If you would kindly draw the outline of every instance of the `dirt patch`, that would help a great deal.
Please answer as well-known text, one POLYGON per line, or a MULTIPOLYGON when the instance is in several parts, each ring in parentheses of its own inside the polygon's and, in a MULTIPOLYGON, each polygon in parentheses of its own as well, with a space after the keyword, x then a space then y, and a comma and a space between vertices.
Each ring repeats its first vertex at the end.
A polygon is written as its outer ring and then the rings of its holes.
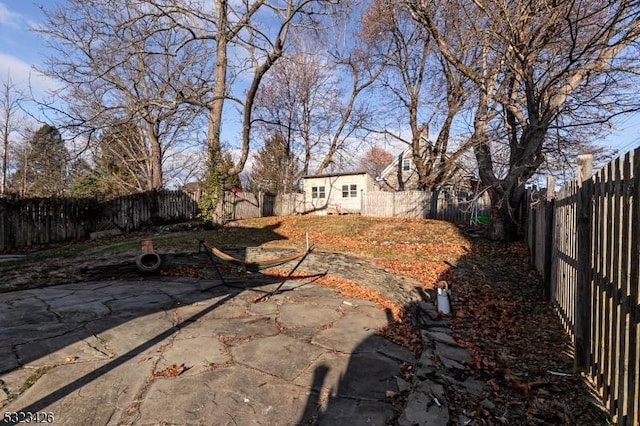
MULTIPOLYGON (((58 285, 69 283, 130 278, 143 278, 151 276, 139 271, 136 265, 136 259, 140 252, 127 252, 115 254, 109 254, 89 259, 80 258, 66 259, 45 259, 39 261, 0 267, 0 273, 3 277, 0 286, 0 293, 5 292, 58 285)), ((204 255, 198 255, 191 253, 169 253, 161 255, 162 265, 160 269, 154 276, 177 276, 203 278, 209 278, 213 272, 208 260, 204 255)))

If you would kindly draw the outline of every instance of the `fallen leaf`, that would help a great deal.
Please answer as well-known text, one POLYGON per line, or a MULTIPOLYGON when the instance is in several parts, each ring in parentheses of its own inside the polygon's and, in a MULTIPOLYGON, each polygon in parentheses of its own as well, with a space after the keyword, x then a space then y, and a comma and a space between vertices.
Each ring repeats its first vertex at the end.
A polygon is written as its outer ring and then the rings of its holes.
POLYGON ((154 377, 176 377, 180 375, 189 369, 184 363, 179 366, 175 364, 171 365, 160 371, 153 373, 154 377))

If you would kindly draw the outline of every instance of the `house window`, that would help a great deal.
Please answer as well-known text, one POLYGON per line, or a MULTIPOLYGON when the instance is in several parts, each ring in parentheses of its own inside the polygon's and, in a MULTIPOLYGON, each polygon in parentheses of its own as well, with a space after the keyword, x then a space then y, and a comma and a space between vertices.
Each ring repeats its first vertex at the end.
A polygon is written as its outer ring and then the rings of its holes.
POLYGON ((409 158, 404 158, 402 164, 402 170, 405 171, 410 171, 411 169, 411 159, 409 158))
POLYGON ((320 186, 318 187, 312 187, 312 198, 325 198, 325 186, 320 186))
POLYGON ((342 197, 344 198, 353 197, 357 197, 357 185, 353 184, 351 185, 342 185, 342 197))

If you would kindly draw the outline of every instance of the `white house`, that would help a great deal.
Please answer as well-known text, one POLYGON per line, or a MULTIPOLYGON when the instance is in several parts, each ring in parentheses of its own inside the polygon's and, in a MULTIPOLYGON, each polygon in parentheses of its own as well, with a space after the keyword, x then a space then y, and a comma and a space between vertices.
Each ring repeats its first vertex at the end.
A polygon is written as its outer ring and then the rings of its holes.
POLYGON ((362 210, 363 195, 367 192, 375 191, 379 190, 374 178, 366 172, 355 172, 351 173, 341 173, 327 174, 315 176, 307 176, 303 178, 303 187, 305 198, 305 210, 319 214, 359 214, 362 210))
MULTIPOLYGON (((413 149, 409 146, 393 160, 380 174, 376 179, 382 191, 394 191, 417 190, 419 181, 418 171, 413 158, 413 149)), ((448 179, 446 186, 454 188, 473 190, 463 166, 456 164, 456 168, 448 179)), ((423 138, 421 148, 422 152, 421 156, 425 159, 429 151, 426 147, 433 144, 432 142, 427 139, 423 138)), ((434 167, 438 168, 441 167, 439 158, 434 167)))

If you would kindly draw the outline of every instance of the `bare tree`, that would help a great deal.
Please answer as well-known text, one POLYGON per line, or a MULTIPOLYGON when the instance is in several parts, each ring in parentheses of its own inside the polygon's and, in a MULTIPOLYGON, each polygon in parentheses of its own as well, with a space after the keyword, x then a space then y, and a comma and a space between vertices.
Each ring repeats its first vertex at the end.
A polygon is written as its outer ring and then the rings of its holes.
POLYGON ((139 127, 132 125, 124 124, 119 126, 114 126, 103 132, 98 136, 96 146, 92 149, 93 171, 98 178, 99 193, 107 197, 123 195, 134 192, 141 192, 149 189, 148 178, 152 177, 154 164, 146 153, 143 131, 139 127))
POLYGON ((455 70, 471 80, 475 86, 473 124, 471 139, 482 182, 489 190, 493 206, 494 231, 497 238, 508 238, 516 235, 518 226, 517 212, 523 200, 524 185, 543 163, 545 143, 550 141, 554 128, 562 131, 586 125, 596 126, 636 107, 629 102, 629 72, 638 71, 638 57, 634 44, 640 34, 640 5, 635 1, 580 0, 553 2, 478 0, 471 2, 460 0, 442 2, 436 1, 404 0, 413 17, 428 30, 440 53, 455 70), (507 149, 508 163, 501 173, 495 161, 496 147, 501 145, 507 149), (473 50, 461 50, 472 43, 473 50))
POLYGON ((340 112, 342 91, 339 87, 336 68, 326 60, 326 52, 322 52, 311 44, 297 41, 294 52, 283 57, 272 69, 265 79, 256 99, 256 119, 259 123, 259 127, 268 135, 276 132, 284 138, 286 155, 299 163, 297 180, 310 172, 312 156, 317 156, 321 151, 322 140, 326 138, 331 126, 340 112))
POLYGON ((0 197, 5 195, 7 188, 7 182, 9 166, 9 154, 11 138, 13 133, 18 131, 23 118, 19 110, 19 105, 22 95, 12 81, 9 74, 1 81, 0 106, 0 139, 2 143, 2 167, 0 187, 0 197))
POLYGON ((451 66, 438 55, 429 33, 423 26, 413 20, 405 8, 399 3, 386 0, 374 0, 364 16, 364 28, 362 36, 370 52, 377 55, 386 55, 388 59, 385 69, 375 85, 385 94, 383 106, 385 110, 384 133, 389 136, 408 145, 411 149, 420 189, 436 189, 448 183, 449 178, 458 170, 459 160, 467 149, 466 145, 453 147, 450 141, 451 129, 457 116, 462 112, 469 94, 468 78, 454 71, 451 66), (401 131, 391 131, 390 119, 395 119, 401 131), (434 141, 429 139, 429 129, 437 134, 434 141), (404 136, 408 128, 409 137, 404 136))
POLYGON ((393 154, 378 146, 373 146, 367 150, 367 151, 360 161, 359 168, 364 171, 375 177, 379 177, 381 173, 394 159, 393 154))
POLYGON ((200 109, 182 101, 184 88, 198 87, 202 79, 211 69, 207 54, 195 43, 183 48, 184 37, 175 31, 158 31, 158 25, 168 26, 168 18, 160 22, 147 19, 131 20, 141 5, 127 0, 113 1, 92 1, 70 0, 61 7, 48 11, 45 25, 38 29, 48 42, 52 52, 42 72, 63 83, 63 87, 56 92, 56 100, 65 102, 63 107, 57 109, 60 126, 89 142, 96 141, 95 135, 113 128, 129 127, 139 129, 141 138, 137 138, 135 151, 145 165, 141 184, 135 186, 137 190, 161 189, 165 183, 163 166, 174 152, 191 144, 190 139, 199 119, 200 109))
MULTIPOLYGON (((371 99, 363 96, 382 69, 382 64, 364 50, 358 36, 361 26, 360 1, 342 5, 342 17, 332 21, 321 31, 298 33, 292 40, 288 54, 284 55, 265 78, 263 86, 258 93, 256 115, 260 122, 260 126, 268 132, 277 131, 287 139, 287 149, 301 162, 300 175, 319 174, 329 169, 343 166, 343 158, 353 159, 354 141, 363 139, 367 132, 366 128, 373 116, 371 112, 371 99)), ((354 165, 352 160, 348 166, 354 165)))
POLYGON ((556 182, 564 182, 577 178, 577 170, 575 165, 578 155, 590 153, 593 157, 593 170, 599 169, 619 154, 618 150, 603 146, 597 143, 598 126, 581 126, 567 131, 556 126, 549 131, 548 136, 543 145, 543 155, 544 161, 536 173, 539 181, 546 181, 546 176, 551 175, 555 177, 556 182))
POLYGON ((372 92, 373 85, 383 71, 387 60, 387 54, 375 54, 367 49, 367 45, 362 36, 363 28, 362 18, 363 8, 367 3, 353 2, 350 9, 345 10, 342 20, 337 22, 334 30, 324 34, 323 45, 330 46, 327 50, 331 60, 336 66, 344 93, 341 99, 341 106, 329 125, 324 149, 325 153, 316 170, 315 174, 321 174, 334 163, 341 164, 340 158, 346 155, 352 156, 345 152, 345 148, 349 147, 354 139, 364 141, 370 132, 371 122, 375 119, 374 112, 375 101, 372 92))
POLYGON ((135 20, 143 19, 155 22, 156 31, 176 30, 185 37, 175 51, 186 48, 193 43, 203 42, 204 50, 209 56, 213 70, 210 78, 205 78, 192 89, 183 91, 183 101, 206 108, 208 112, 207 141, 209 163, 205 199, 212 200, 204 209, 208 211, 214 209, 224 180, 237 175, 242 171, 249 155, 252 128, 254 124, 253 109, 255 98, 263 78, 276 61, 281 57, 290 32, 297 26, 316 26, 316 18, 324 12, 324 8, 333 6, 330 0, 279 0, 271 2, 260 0, 249 2, 230 2, 226 0, 216 0, 212 2, 213 8, 207 3, 172 0, 148 0, 136 2, 136 15, 121 23, 117 28, 125 28, 135 20), (239 140, 239 159, 231 168, 227 168, 221 154, 221 139, 223 123, 229 123, 228 114, 235 112, 227 107, 230 99, 239 110, 241 134, 239 140))
POLYGON ((342 106, 339 115, 331 126, 332 130, 328 135, 325 153, 314 174, 322 174, 334 161, 334 156, 346 147, 351 139, 356 138, 363 139, 371 119, 373 117, 366 103, 358 103, 359 99, 377 78, 382 69, 381 65, 372 65, 363 51, 356 51, 352 55, 338 59, 339 65, 345 69, 343 82, 348 81, 349 85, 345 95, 346 100, 342 106))

